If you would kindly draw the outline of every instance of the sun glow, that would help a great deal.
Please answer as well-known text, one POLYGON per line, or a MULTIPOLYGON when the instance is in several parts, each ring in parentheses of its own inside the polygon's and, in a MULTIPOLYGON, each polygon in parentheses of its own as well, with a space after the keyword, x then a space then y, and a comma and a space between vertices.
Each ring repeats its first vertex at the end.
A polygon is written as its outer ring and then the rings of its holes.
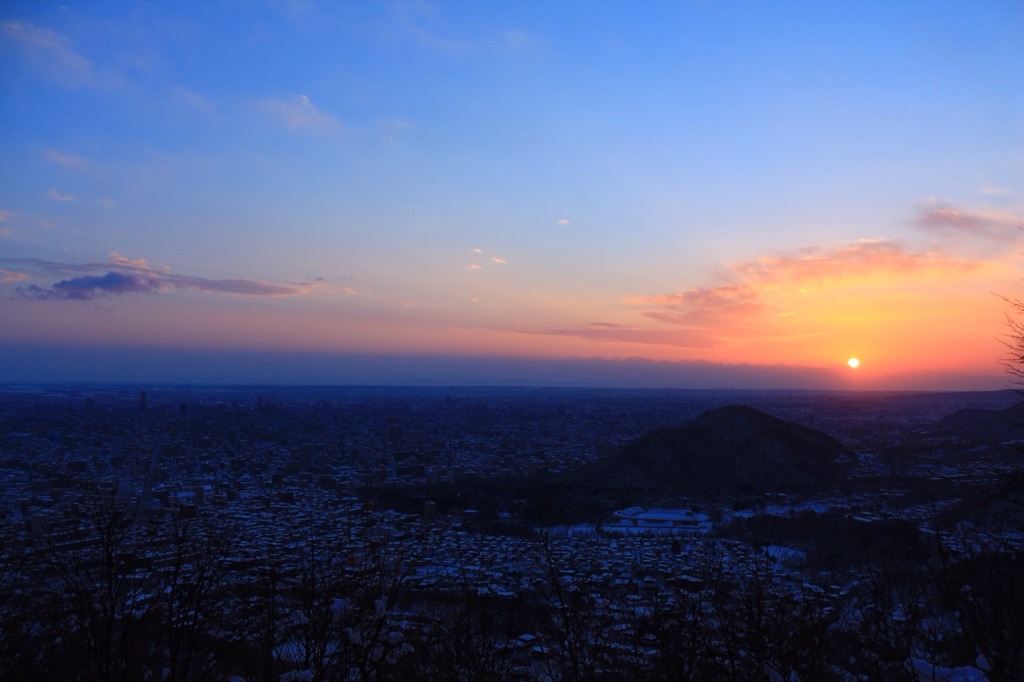
POLYGON ((856 369, 860 366, 860 362, 858 358, 852 357, 847 361, 847 365, 852 369, 856 369))

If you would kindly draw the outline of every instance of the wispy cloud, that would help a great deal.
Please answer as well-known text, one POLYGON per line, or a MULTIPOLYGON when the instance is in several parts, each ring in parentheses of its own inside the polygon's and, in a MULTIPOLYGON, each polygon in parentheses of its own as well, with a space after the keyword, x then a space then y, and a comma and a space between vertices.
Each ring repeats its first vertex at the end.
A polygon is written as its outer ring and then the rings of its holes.
POLYGON ((437 52, 452 54, 472 50, 475 46, 472 42, 445 37, 441 34, 441 30, 438 26, 441 10, 436 3, 419 0, 402 0, 392 4, 392 12, 398 27, 420 47, 437 52))
POLYGON ((604 322, 597 322, 584 325, 546 329, 516 330, 518 333, 531 335, 576 337, 594 341, 647 344, 669 346, 684 348, 708 348, 714 346, 714 336, 707 331, 698 329, 689 330, 685 329, 649 329, 604 322))
POLYGON ((120 84, 122 79, 115 73, 99 71, 89 59, 76 51, 68 38, 48 29, 21 21, 8 21, 0 23, 0 35, 21 50, 31 66, 52 82, 62 87, 73 89, 87 87, 109 88, 120 84))
POLYGON ((54 188, 50 188, 46 194, 47 198, 59 202, 67 202, 74 201, 75 197, 70 194, 63 194, 54 188))
POLYGON ((322 17, 322 5, 315 0, 283 0, 283 1, 270 3, 271 7, 282 13, 290 22, 300 26, 306 26, 314 22, 320 21, 322 17))
POLYGON ((791 253, 764 257, 734 265, 733 270, 737 275, 762 286, 805 286, 870 279, 883 275, 906 277, 939 276, 963 273, 978 268, 978 261, 953 257, 938 251, 914 251, 897 241, 878 239, 865 239, 857 242, 828 248, 814 247, 791 253))
POLYGON ((503 264, 507 263, 507 259, 495 256, 492 256, 490 260, 495 263, 498 264, 503 264))
POLYGON ((887 315, 906 315, 906 303, 923 291, 932 291, 937 284, 958 284, 989 272, 990 261, 953 255, 936 249, 917 249, 893 240, 867 239, 849 243, 773 254, 724 266, 712 280, 686 290, 622 297, 633 316, 624 323, 609 321, 535 329, 517 329, 518 333, 567 337, 620 344, 652 344, 728 355, 741 349, 753 357, 769 348, 818 348, 822 343, 859 326, 867 309, 880 320, 887 315))
POLYGON ((794 252, 768 256, 733 264, 722 276, 731 283, 698 287, 670 293, 627 297, 623 300, 646 318, 684 327, 713 329, 724 323, 751 325, 768 313, 784 317, 788 314, 777 307, 778 296, 811 294, 825 289, 867 285, 892 286, 894 282, 931 281, 961 277, 981 267, 981 261, 953 257, 937 251, 914 251, 899 242, 884 240, 863 240, 827 248, 808 248, 794 252))
POLYGON ((824 288, 899 282, 933 280, 962 275, 980 267, 980 261, 952 257, 935 251, 914 252, 900 243, 886 240, 863 240, 859 242, 828 248, 808 248, 796 252, 767 256, 733 264, 724 275, 734 284, 695 288, 666 294, 626 297, 626 303, 641 308, 643 316, 674 325, 704 326, 729 319, 748 318, 770 310, 769 300, 776 294, 807 294, 824 288))
POLYGON ((171 271, 171 267, 165 265, 155 266, 151 266, 145 258, 141 258, 131 259, 115 251, 108 254, 108 260, 110 264, 118 267, 134 269, 144 271, 157 270, 168 275, 171 271))
POLYGON ((52 149, 46 151, 44 155, 47 160, 67 169, 81 171, 88 169, 88 162, 82 157, 72 154, 65 153, 52 149))
POLYGON ((557 224, 560 225, 567 225, 571 224, 571 220, 567 218, 561 218, 557 220, 557 224))
POLYGON ((502 44, 508 49, 516 51, 523 51, 528 50, 534 46, 535 40, 528 32, 518 29, 512 29, 502 32, 502 44))
POLYGON ((596 341, 649 344, 690 348, 713 348, 731 345, 738 339, 773 343, 805 342, 823 333, 815 324, 793 326, 792 320, 798 318, 801 302, 812 303, 816 294, 829 295, 835 290, 869 287, 878 289, 872 296, 884 298, 884 289, 903 292, 908 284, 918 282, 954 281, 982 268, 984 261, 954 257, 938 251, 916 251, 899 242, 869 239, 830 247, 815 247, 738 262, 723 269, 716 282, 672 292, 623 297, 623 302, 642 318, 662 324, 651 327, 642 324, 628 325, 604 321, 589 324, 518 331, 529 334, 576 337, 596 341))
POLYGON ((289 297, 307 295, 320 287, 317 283, 283 284, 247 279, 213 279, 173 273, 167 265, 153 266, 144 259, 131 259, 112 251, 106 263, 63 263, 34 259, 7 258, 1 260, 16 269, 5 271, 16 274, 19 279, 6 281, 22 281, 31 277, 68 276, 49 286, 31 284, 17 288, 16 293, 22 298, 38 300, 84 300, 128 294, 155 294, 177 289, 185 289, 250 296, 275 297, 289 297))
POLYGON ((179 86, 176 86, 169 89, 169 98, 172 103, 185 109, 206 114, 212 113, 214 108, 210 101, 202 94, 191 89, 179 86))
POLYGON ((766 307, 757 289, 748 285, 733 286, 703 287, 690 289, 686 291, 627 299, 628 302, 638 306, 652 308, 642 313, 645 317, 667 323, 682 325, 703 325, 727 318, 749 316, 760 312, 766 307))
POLYGON ((1019 239, 1024 228, 1024 218, 1021 214, 1007 211, 976 210, 941 204, 922 208, 913 223, 918 227, 932 232, 941 231, 966 234, 971 236, 1002 241, 1013 241, 1019 239))
POLYGON ((13 282, 24 281, 28 277, 26 274, 12 271, 0 268, 0 282, 9 283, 13 282))
POLYGON ((1007 196, 1013 193, 1010 190, 1002 186, 996 185, 987 185, 980 187, 978 191, 983 195, 996 197, 1007 196))
POLYGON ((323 112, 315 106, 307 95, 299 94, 287 99, 268 99, 260 102, 261 109, 272 117, 284 123, 289 129, 294 130, 326 131, 341 126, 340 122, 335 117, 323 112))
POLYGON ((391 143, 410 136, 418 132, 418 127, 416 123, 410 120, 393 118, 395 119, 379 119, 376 124, 381 134, 381 139, 385 142, 391 143))
POLYGON ((13 218, 12 213, 8 210, 0 210, 0 222, 11 222, 13 218))

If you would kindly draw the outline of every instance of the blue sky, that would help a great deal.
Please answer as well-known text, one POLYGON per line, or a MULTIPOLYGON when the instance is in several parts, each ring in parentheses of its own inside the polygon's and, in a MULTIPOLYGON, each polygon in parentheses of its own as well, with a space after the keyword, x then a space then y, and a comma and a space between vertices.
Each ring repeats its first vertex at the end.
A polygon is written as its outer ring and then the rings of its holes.
POLYGON ((827 378, 853 354, 863 358, 857 374, 820 380, 823 385, 921 386, 950 375, 949 387, 996 387, 1005 381, 998 366, 1004 309, 995 292, 1016 295, 1024 199, 1024 5, 1017 2, 720 2, 630 3, 330 2, 3 4, 0 15, 0 270, 0 343, 18 349, 19 362, 0 363, 0 377, 41 376, 59 349, 98 353, 250 352, 421 356, 426 364, 454 356, 675 363, 685 384, 687 363, 713 363, 726 376, 744 364, 814 371, 827 378))

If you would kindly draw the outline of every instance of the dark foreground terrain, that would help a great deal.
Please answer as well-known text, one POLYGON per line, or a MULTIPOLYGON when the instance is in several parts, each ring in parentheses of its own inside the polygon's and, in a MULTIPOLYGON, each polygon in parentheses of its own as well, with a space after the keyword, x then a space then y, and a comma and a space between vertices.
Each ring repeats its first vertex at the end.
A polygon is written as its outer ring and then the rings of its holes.
POLYGON ((0 387, 0 469, 4 536, 0 551, 0 678, 75 680, 564 680, 1024 680, 1024 427, 1024 414, 1013 392, 933 394, 856 394, 801 392, 618 391, 538 389, 212 388, 81 386, 0 387))

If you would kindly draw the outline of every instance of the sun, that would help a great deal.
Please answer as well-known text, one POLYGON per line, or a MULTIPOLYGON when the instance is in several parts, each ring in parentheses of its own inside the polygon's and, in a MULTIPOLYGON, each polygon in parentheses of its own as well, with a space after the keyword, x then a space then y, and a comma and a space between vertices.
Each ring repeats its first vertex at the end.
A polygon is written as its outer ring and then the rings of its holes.
POLYGON ((860 361, 857 357, 852 357, 848 359, 847 364, 851 369, 857 369, 860 365, 860 361))

